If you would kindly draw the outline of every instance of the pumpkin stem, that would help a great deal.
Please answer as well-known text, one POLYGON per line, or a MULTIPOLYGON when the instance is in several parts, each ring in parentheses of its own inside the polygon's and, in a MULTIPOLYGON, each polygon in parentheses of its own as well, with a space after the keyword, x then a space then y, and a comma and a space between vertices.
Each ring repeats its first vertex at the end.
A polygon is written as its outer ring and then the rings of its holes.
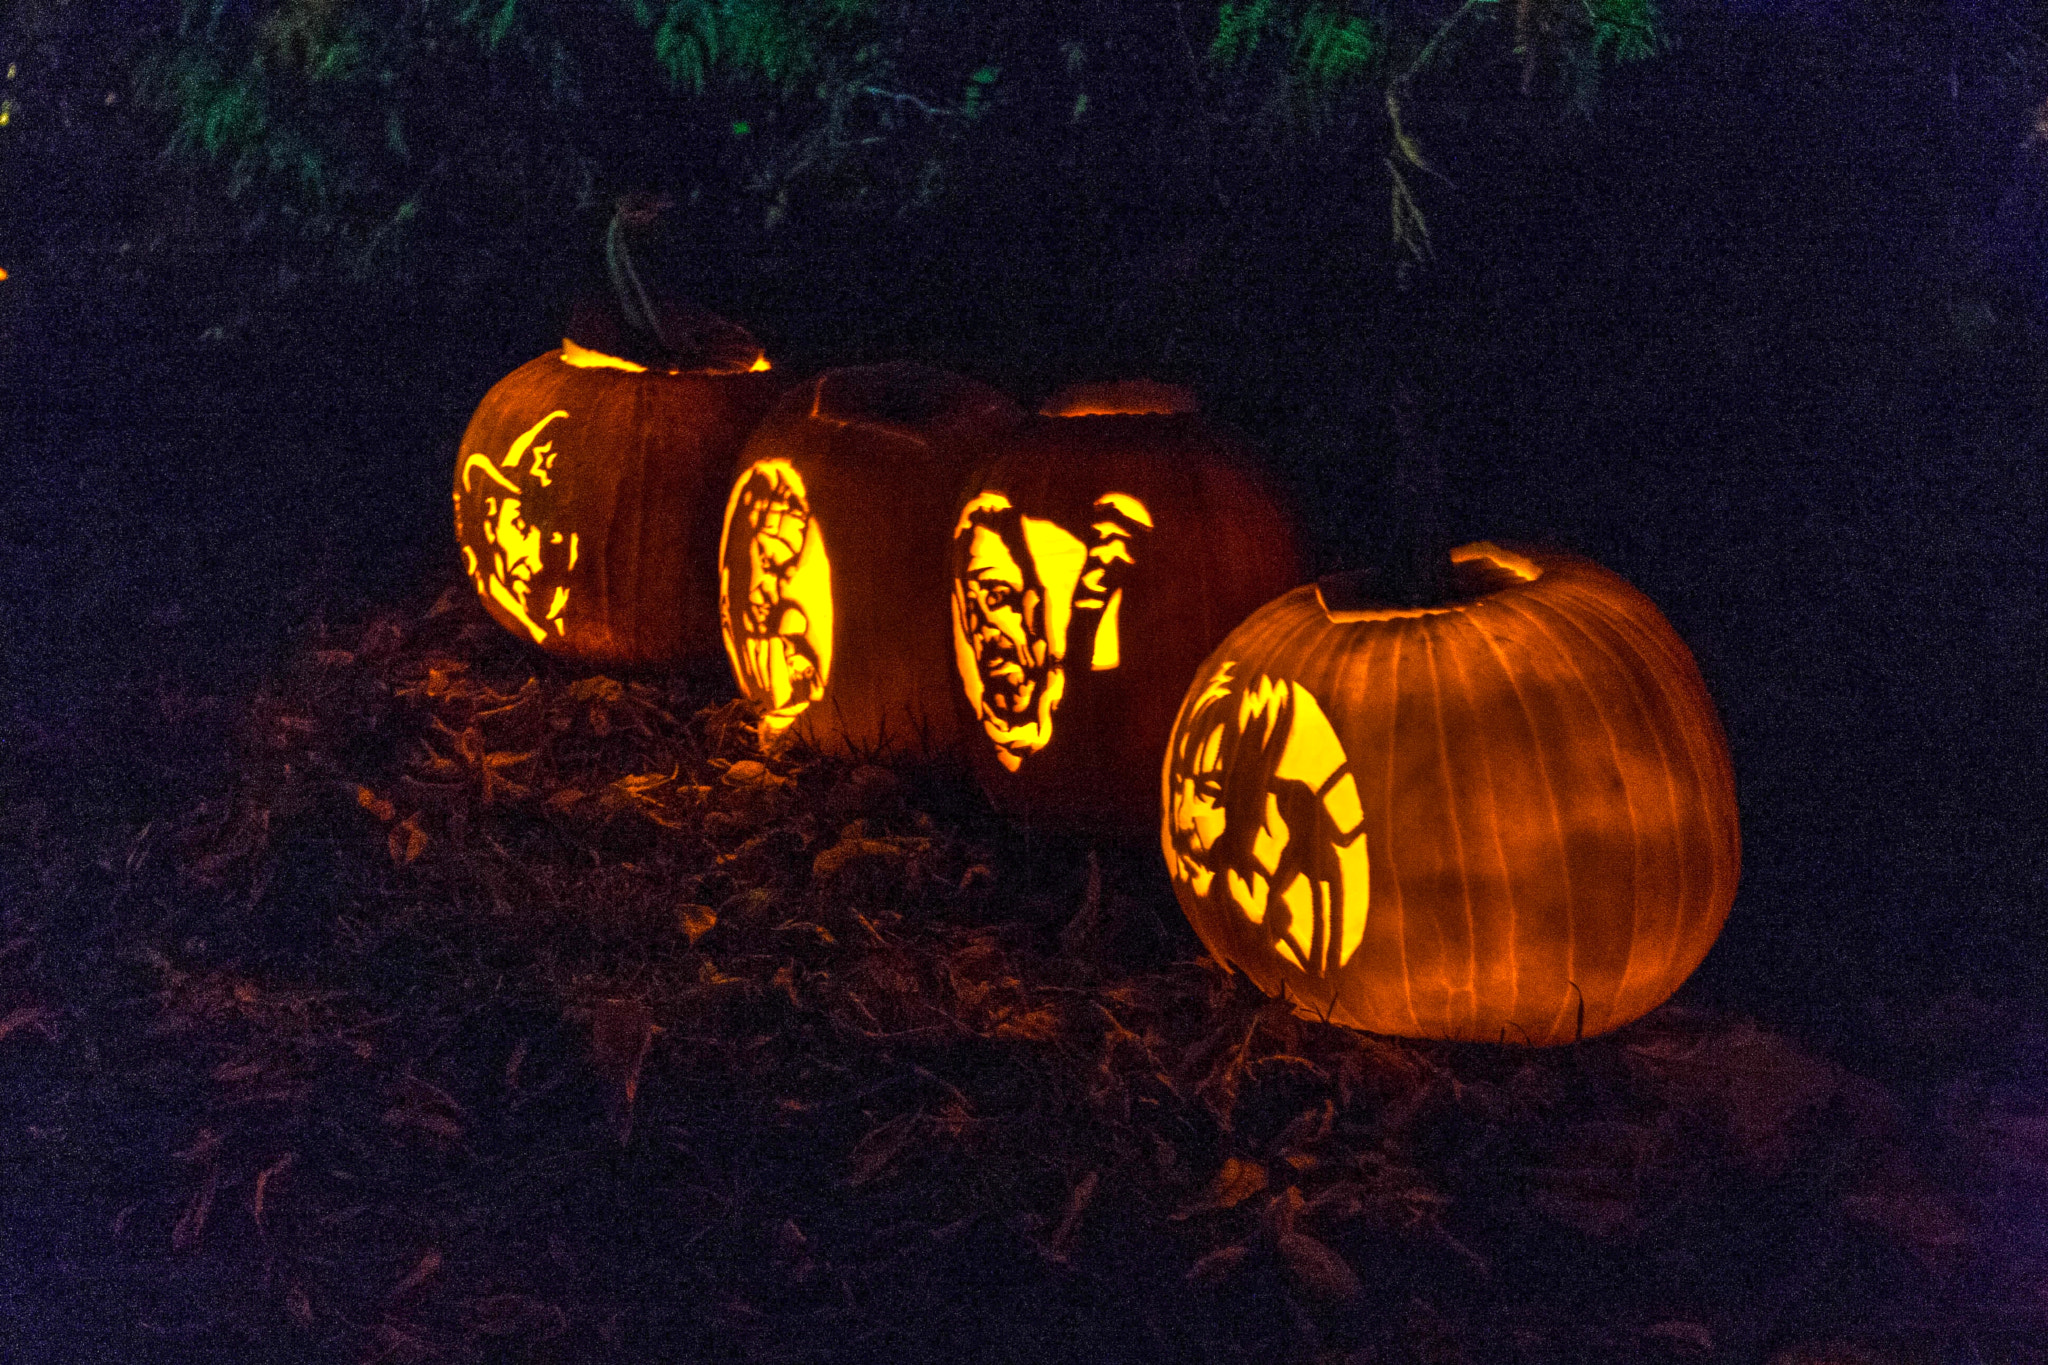
POLYGON ((642 276, 626 238, 627 219, 630 214, 643 224, 650 223, 658 209, 649 210, 631 197, 621 199, 605 233, 604 250, 607 274, 619 305, 621 318, 632 332, 662 353, 671 354, 679 349, 663 332, 659 310, 652 290, 642 276))
POLYGON ((1373 578, 1374 595, 1387 605, 1411 608, 1443 606, 1453 595, 1449 539, 1443 528, 1443 473, 1438 443, 1423 428, 1415 389, 1405 376, 1396 379, 1392 405, 1397 441, 1388 489, 1388 503, 1392 532, 1373 578))
POLYGON ((735 373, 769 368, 758 342, 743 328, 675 293, 672 252, 666 249, 659 221, 668 201, 643 192, 621 196, 603 234, 602 285, 593 282, 573 303, 564 336, 585 348, 660 369, 735 373))

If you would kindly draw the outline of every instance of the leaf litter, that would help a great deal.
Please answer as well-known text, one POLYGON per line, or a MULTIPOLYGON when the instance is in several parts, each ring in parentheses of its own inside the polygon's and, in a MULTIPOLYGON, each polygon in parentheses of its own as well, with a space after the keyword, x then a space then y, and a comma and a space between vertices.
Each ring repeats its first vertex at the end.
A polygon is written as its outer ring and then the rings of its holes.
POLYGON ((88 998, 42 970, 44 928, 11 906, 0 963, 0 1067, 59 1067, 44 1104, 121 1130, 128 1189, 108 1243, 140 1248, 130 1288, 176 1264, 188 1309, 262 1358, 447 1361, 693 1358, 856 1361, 954 1351, 1005 1360, 1672 1361, 1724 1358, 1926 1360, 1960 1340, 1984 1360, 2021 1360, 2048 1335, 2048 1223, 2048 1102, 2024 1085, 1904 1098, 1749 1020, 1671 1005, 1613 1036, 1543 1053, 1385 1040, 1303 1018, 1200 955, 1150 850, 1015 830, 995 819, 959 772, 760 749, 748 710, 704 672, 614 679, 520 651, 455 587, 429 610, 319 631, 249 706, 229 791, 211 792, 171 822, 171 857, 129 868, 106 984, 88 998))

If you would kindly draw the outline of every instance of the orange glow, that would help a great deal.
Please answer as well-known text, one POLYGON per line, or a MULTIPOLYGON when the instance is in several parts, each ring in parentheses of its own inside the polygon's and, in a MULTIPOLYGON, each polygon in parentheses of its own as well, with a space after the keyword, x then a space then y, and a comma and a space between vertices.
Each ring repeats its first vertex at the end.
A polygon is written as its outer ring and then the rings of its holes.
POLYGON ((830 563, 823 531, 811 509, 803 477, 786 459, 756 460, 734 480, 721 533, 719 601, 724 644, 742 690, 762 707, 762 731, 767 738, 780 734, 822 695, 830 679, 833 647, 833 605, 830 563))
MULTIPOLYGON (((547 628, 530 613, 529 598, 535 581, 548 567, 545 546, 562 543, 562 535, 531 523, 528 511, 529 488, 520 478, 530 479, 532 490, 550 487, 557 455, 553 441, 538 442, 541 431, 570 414, 557 408, 513 438, 504 457, 497 460, 482 452, 470 452, 460 468, 455 496, 458 525, 462 515, 462 493, 482 492, 484 517, 481 532, 493 555, 487 568, 468 545, 463 546, 468 571, 480 595, 502 608, 538 644, 548 639, 547 628)), ((545 618, 561 636, 566 630, 561 617, 569 599, 569 588, 558 585, 545 618)))
POLYGON ((1039 410, 1041 416, 1062 417, 1189 414, 1199 412, 1199 402, 1191 389, 1148 379, 1129 379, 1070 385, 1048 398, 1039 410))
POLYGON ((670 666, 714 649, 716 596, 710 575, 719 503, 737 451, 777 393, 773 379, 759 374, 666 374, 566 340, 493 385, 469 421, 454 461, 452 511, 463 564, 489 614, 511 632, 551 652, 608 666, 670 666))
POLYGON ((565 337, 561 340, 560 358, 565 363, 578 368, 589 369, 607 368, 620 370, 629 373, 646 373, 647 366, 626 359, 584 347, 565 337))
POLYGON ((1330 611, 1315 584, 1294 589, 1253 614, 1209 657, 1183 701, 1162 768, 1160 841, 1181 905, 1212 954, 1309 1011, 1361 1029, 1415 1037, 1555 1044, 1616 1029, 1665 1001, 1699 963, 1717 937, 1734 898, 1741 851, 1732 770, 1717 716, 1688 650, 1650 602, 1613 573, 1573 556, 1477 544, 1452 552, 1463 600, 1433 611, 1330 611))
POLYGON ((1330 621, 1352 624, 1405 620, 1466 612, 1493 592, 1518 583, 1533 582, 1542 575, 1542 569, 1527 557, 1503 549, 1491 542, 1475 542, 1451 550, 1453 600, 1442 605, 1416 608, 1372 607, 1357 609, 1336 609, 1322 603, 1321 590, 1317 588, 1318 599, 1330 621))
MULTIPOLYGON (((649 367, 633 361, 580 345, 571 339, 564 336, 560 348, 560 359, 565 363, 581 369, 614 369, 628 373, 647 373, 649 367)), ((744 371, 708 367, 698 370, 671 369, 669 373, 764 373, 772 370, 771 363, 765 354, 757 354, 744 371)))
POLYGON ((1068 640, 1083 622, 1094 626, 1089 658, 1091 671, 1115 670, 1122 664, 1121 633, 1122 580, 1135 562, 1134 542, 1154 526, 1150 511, 1134 496, 1113 492, 1095 499, 1086 539, 1050 520, 1024 515, 1000 492, 982 491, 963 508, 954 527, 953 636, 956 668, 970 705, 1006 771, 1017 772, 1026 757, 1052 742, 1054 714, 1065 692, 1068 640))
POLYGON ((1199 689, 1168 751, 1165 833, 1167 860, 1176 882, 1203 899, 1211 895, 1220 872, 1227 903, 1291 967, 1320 974, 1346 966, 1362 941, 1370 896, 1368 851, 1357 785, 1343 746, 1313 695, 1298 685, 1262 676, 1240 687, 1238 665, 1226 661, 1199 689))

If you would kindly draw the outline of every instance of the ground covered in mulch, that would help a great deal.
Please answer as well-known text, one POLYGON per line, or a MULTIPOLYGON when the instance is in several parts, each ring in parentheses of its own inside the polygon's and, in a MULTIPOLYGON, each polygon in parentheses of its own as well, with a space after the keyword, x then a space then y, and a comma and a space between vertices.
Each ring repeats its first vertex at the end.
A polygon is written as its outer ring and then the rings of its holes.
POLYGON ((998 821, 959 773, 763 751, 720 670, 616 680, 523 652, 451 577, 406 608, 316 627, 240 719, 233 772, 118 847, 97 847, 50 805, 18 800, 0 848, 0 1092, 11 1096, 0 1143, 1 1333, 28 1360, 578 1361, 699 1359, 1476 1362, 2015 1362, 2048 1359, 2048 1229, 2030 1216, 2048 1196, 2048 1046, 2042 1020, 1964 995, 1915 1003, 1859 1072, 1749 1018, 1674 1004, 1616 1035, 1544 1052, 1386 1040, 1295 1017, 1201 956, 1150 849, 1092 845, 998 821))

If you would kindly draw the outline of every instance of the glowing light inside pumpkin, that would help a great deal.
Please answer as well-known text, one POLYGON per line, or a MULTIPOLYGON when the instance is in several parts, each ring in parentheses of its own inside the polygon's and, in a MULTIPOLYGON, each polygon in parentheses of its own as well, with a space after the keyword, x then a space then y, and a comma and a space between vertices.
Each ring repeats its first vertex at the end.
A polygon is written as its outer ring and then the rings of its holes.
MULTIPOLYGON (((557 585, 544 617, 537 621, 528 606, 535 580, 547 569, 545 546, 561 543, 561 535, 532 524, 526 515, 527 479, 536 487, 550 487, 557 455, 553 441, 541 442, 536 438, 552 423, 570 415, 559 408, 546 415, 512 442, 504 456, 495 460, 486 453, 472 452, 464 460, 454 500, 459 521, 463 493, 480 493, 484 500, 484 538, 493 550, 488 570, 469 546, 463 546, 465 567, 480 594, 507 610, 539 644, 548 638, 548 622, 559 636, 567 632, 562 616, 569 600, 569 588, 557 585)), ((572 534, 569 567, 574 567, 575 538, 572 534)))
MULTIPOLYGON (((640 363, 582 346, 566 337, 561 340, 560 357, 563 362, 577 368, 590 369, 610 368, 630 373, 645 373, 649 367, 640 363)), ((765 354, 758 354, 747 368, 748 373, 769 372, 773 367, 765 354)))
POLYGON ((1261 676, 1241 684, 1236 663, 1223 662, 1192 701, 1169 747, 1166 782, 1169 865, 1173 876, 1198 898, 1209 899, 1219 883, 1236 913, 1261 930, 1276 953, 1298 968, 1318 974, 1347 964, 1362 940, 1371 895, 1364 816, 1348 756, 1318 701, 1299 684, 1261 676))
POLYGON ((572 366, 586 369, 611 368, 630 373, 645 373, 647 366, 626 359, 584 347, 565 337, 561 342, 561 358, 563 362, 572 366))
POLYGON ((830 679, 833 641, 833 609, 829 559, 822 527, 813 515, 802 476, 786 459, 768 459, 754 462, 736 480, 726 510, 720 550, 720 606, 725 646, 743 692, 763 707, 763 734, 778 735, 822 695, 830 679))
POLYGON ((1055 394, 1039 408, 1040 415, 1054 417, 1169 415, 1199 412, 1200 403, 1191 389, 1148 379, 1128 379, 1071 385, 1055 394))
POLYGON ((956 664, 967 698, 1004 767, 1012 772, 1053 739, 1053 716, 1066 689, 1066 661, 1072 648, 1080 648, 1095 671, 1113 670, 1121 664, 1121 611, 1125 577, 1136 562, 1136 544, 1154 527, 1150 513, 1138 499, 1119 492, 1096 498, 1086 540, 1051 520, 1026 516, 1000 492, 982 491, 963 508, 954 531, 953 630, 956 664))
POLYGON ((1475 542, 1452 549, 1449 554, 1453 569, 1453 592, 1461 599, 1437 606, 1412 608, 1371 606, 1359 609, 1331 608, 1325 601, 1324 612, 1331 621, 1341 623, 1383 622, 1464 613, 1478 600, 1505 587, 1534 581, 1542 575, 1542 568, 1526 557, 1488 542, 1475 542))

